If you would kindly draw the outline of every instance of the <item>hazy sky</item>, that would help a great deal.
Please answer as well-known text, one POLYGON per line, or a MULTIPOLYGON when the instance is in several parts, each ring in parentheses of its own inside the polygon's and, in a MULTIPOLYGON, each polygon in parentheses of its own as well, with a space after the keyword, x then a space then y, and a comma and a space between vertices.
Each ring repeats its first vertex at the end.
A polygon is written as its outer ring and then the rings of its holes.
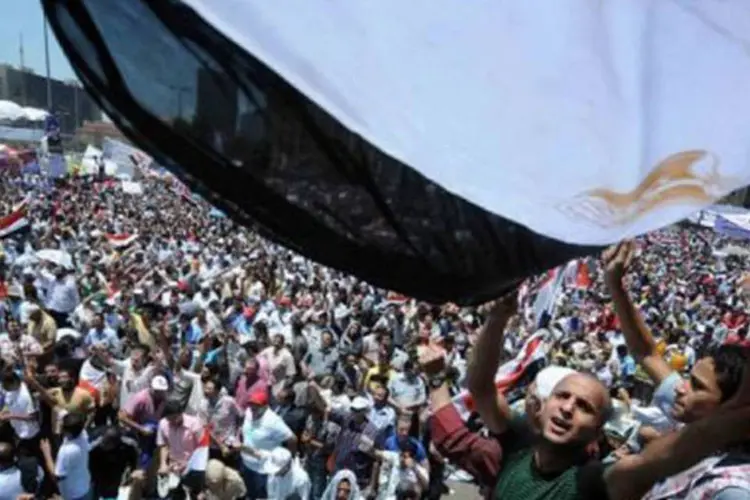
MULTIPOLYGON (((40 74, 45 74, 43 18, 41 3, 37 0, 0 0, 0 12, 2 12, 2 29, 0 29, 0 62, 18 66, 20 62, 19 48, 21 35, 23 36, 24 56, 25 65, 40 74)), ((69 79, 75 77, 53 34, 50 29, 49 38, 51 74, 54 78, 63 79, 69 79)))

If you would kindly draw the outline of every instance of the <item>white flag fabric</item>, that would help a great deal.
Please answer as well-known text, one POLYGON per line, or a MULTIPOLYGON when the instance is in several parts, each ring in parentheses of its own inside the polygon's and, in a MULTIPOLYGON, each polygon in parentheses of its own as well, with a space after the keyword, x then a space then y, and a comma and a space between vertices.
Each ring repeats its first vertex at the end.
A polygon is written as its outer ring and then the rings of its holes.
POLYGON ((152 161, 151 157, 139 149, 116 139, 106 137, 103 141, 103 151, 104 157, 117 165, 117 173, 121 175, 126 175, 133 179, 136 173, 136 167, 141 168, 145 168, 149 166, 152 161))
POLYGON ((495 297, 525 277, 599 250, 602 246, 673 223, 750 181, 750 3, 745 0, 600 0, 525 0, 389 0, 307 1, 185 0, 181 2, 87 2, 75 10, 62 1, 42 0, 52 28, 88 90, 97 96, 116 125, 202 196, 234 218, 319 261, 356 274, 379 285, 432 301, 478 302, 495 297))
POLYGON ((621 0, 499 1, 466 2, 459 0, 296 2, 292 11, 288 2, 246 2, 235 0, 186 0, 204 19, 255 55, 354 132, 451 191, 479 205, 557 239, 582 244, 607 244, 672 223, 750 180, 750 97, 746 91, 750 76, 750 2, 739 0, 717 2, 621 0))

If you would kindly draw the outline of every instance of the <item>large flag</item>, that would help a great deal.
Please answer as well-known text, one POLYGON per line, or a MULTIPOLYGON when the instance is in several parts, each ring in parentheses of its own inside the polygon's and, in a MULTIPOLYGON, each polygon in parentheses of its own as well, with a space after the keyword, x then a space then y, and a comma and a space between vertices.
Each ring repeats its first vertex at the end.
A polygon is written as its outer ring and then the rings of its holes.
POLYGON ((209 202, 241 222, 318 261, 355 274, 375 284, 433 302, 479 302, 496 297, 528 276, 599 250, 602 246, 673 223, 750 181, 750 50, 750 3, 746 0, 702 1, 563 0, 487 1, 444 0, 250 1, 228 0, 184 0, 180 2, 71 2, 42 1, 51 26, 83 83, 123 132, 209 202))

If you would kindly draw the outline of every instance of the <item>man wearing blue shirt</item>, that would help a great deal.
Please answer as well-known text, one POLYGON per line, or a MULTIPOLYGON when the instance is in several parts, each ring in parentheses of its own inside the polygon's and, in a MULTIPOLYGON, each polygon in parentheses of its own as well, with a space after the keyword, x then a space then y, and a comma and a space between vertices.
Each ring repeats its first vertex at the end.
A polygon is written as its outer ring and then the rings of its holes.
POLYGON ((410 436, 409 432, 412 426, 411 417, 407 416, 400 416, 397 422, 396 433, 387 438, 384 443, 384 449, 387 451, 400 452, 411 448, 416 450, 414 458, 419 465, 426 467, 428 463, 425 449, 421 442, 415 438, 410 436))
POLYGON ((105 325, 104 316, 100 313, 95 316, 95 317, 92 323, 92 327, 89 331, 84 340, 84 344, 88 347, 97 346, 103 346, 108 352, 115 353, 119 352, 119 348, 120 342, 115 331, 105 325))

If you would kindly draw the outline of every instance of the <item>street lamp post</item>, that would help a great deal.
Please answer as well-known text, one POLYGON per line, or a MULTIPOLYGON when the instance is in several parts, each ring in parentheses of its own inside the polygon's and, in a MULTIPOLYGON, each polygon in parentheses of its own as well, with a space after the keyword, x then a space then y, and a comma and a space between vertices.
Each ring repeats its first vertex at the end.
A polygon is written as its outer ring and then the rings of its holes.
POLYGON ((74 127, 76 128, 80 126, 79 117, 79 112, 78 89, 78 85, 74 83, 73 87, 74 107, 74 127))

